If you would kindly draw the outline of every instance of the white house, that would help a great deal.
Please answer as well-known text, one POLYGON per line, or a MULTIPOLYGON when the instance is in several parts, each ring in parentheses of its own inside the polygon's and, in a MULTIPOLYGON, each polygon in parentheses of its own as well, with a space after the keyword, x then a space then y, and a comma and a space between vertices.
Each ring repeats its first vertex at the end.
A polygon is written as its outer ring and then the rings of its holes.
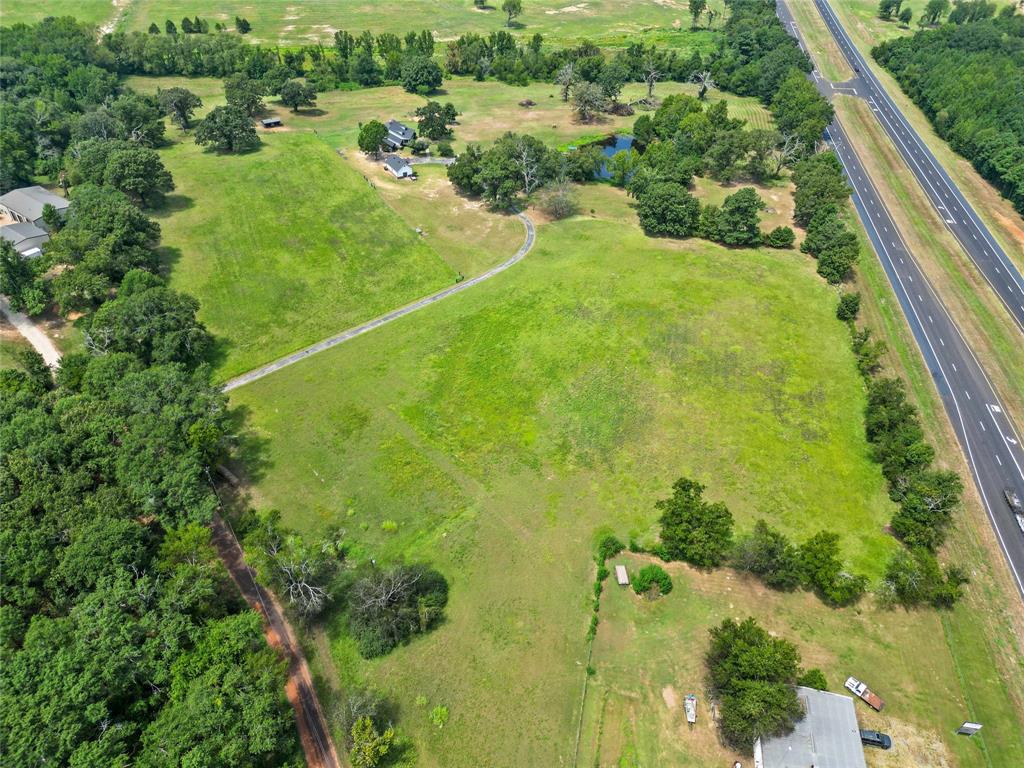
POLYGON ((399 179, 406 178, 415 178, 415 172, 409 163, 400 157, 394 155, 390 155, 385 158, 383 165, 394 177, 399 179))
POLYGON ((18 222, 31 223, 40 228, 46 228, 42 217, 44 205, 51 204, 61 216, 65 216, 70 201, 39 186, 31 186, 13 190, 0 197, 0 211, 18 222))

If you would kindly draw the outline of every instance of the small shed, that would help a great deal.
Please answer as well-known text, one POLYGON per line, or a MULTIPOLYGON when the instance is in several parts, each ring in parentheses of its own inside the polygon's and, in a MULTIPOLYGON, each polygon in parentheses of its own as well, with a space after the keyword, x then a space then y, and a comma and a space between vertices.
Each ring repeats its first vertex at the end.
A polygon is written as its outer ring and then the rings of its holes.
POLYGON ((396 178, 400 179, 405 178, 415 178, 415 172, 409 163, 400 157, 394 155, 390 155, 384 159, 383 167, 387 170, 396 178))
POLYGON ((47 231, 30 222, 19 222, 0 227, 0 238, 9 241, 23 258, 35 258, 42 254, 42 245, 50 239, 47 231))
POLYGON ((615 565, 615 574, 618 585, 623 586, 629 586, 629 579, 627 570, 624 565, 615 565))
POLYGON ((267 118, 260 121, 263 128, 267 129, 271 128, 280 127, 283 125, 281 119, 277 117, 270 117, 272 118, 267 118))

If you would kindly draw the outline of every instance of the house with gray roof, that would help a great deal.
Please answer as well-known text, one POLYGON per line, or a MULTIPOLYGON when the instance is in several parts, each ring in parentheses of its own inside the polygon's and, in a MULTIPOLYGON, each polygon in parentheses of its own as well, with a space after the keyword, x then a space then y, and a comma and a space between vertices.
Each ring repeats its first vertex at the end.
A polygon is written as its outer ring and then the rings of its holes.
POLYGON ((50 239, 47 231, 29 222, 18 222, 0 227, 0 238, 9 242, 14 246, 15 250, 25 258, 35 258, 42 254, 42 245, 50 239))
POLYGON ((42 218, 44 205, 51 204, 63 217, 66 213, 70 201, 39 186, 31 186, 13 190, 0 197, 0 212, 12 218, 17 222, 31 223, 41 228, 46 228, 42 218))
POLYGON ((401 149, 413 141, 416 137, 415 131, 407 126, 391 118, 386 125, 388 133, 384 140, 384 144, 394 150, 401 149))
POLYGON ((849 697, 804 687, 797 687, 796 691, 805 715, 789 735, 759 739, 754 746, 754 768, 866 768, 866 764, 853 699, 849 697))
POLYGON ((388 155, 384 160, 383 167, 398 179, 415 177, 415 172, 409 163, 401 157, 394 155, 388 155))

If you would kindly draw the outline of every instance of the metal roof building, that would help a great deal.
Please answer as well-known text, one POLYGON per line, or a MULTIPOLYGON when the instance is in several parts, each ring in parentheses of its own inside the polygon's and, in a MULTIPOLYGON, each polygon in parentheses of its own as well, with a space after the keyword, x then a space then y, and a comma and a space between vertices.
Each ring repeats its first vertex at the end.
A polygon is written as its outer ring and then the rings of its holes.
POLYGON ((0 197, 0 210, 19 222, 29 222, 41 227, 43 223, 42 218, 44 208, 47 203, 51 205, 62 215, 70 205, 70 201, 65 198, 56 195, 40 186, 36 185, 13 190, 0 197))
POLYGON ((849 697, 804 687, 797 687, 796 692, 805 712, 804 718, 797 723, 793 732, 785 736, 760 739, 754 744, 754 768, 866 768, 866 764, 853 699, 849 697))

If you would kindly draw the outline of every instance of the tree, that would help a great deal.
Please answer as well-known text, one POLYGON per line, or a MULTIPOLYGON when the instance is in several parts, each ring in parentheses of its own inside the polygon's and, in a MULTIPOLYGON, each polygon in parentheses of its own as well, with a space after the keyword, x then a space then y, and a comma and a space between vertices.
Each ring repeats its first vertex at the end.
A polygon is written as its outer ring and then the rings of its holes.
POLYGON ((834 115, 832 106, 817 90, 801 71, 793 70, 781 83, 771 99, 770 109, 775 119, 776 128, 784 134, 790 134, 798 138, 804 147, 814 148, 817 144, 834 115))
POLYGON ((511 27, 514 19, 523 14, 523 7, 522 0, 504 0, 501 6, 501 10, 505 13, 507 18, 506 22, 506 26, 511 27))
POLYGON ((654 103, 654 89, 657 82, 662 78, 663 74, 660 69, 656 58, 653 55, 644 61, 642 72, 644 81, 647 86, 647 103, 654 103))
POLYGON ((908 7, 904 7, 900 12, 898 17, 900 22, 905 26, 909 26, 911 19, 912 21, 913 11, 908 7))
POLYGON ((251 24, 247 19, 236 16, 234 22, 235 27, 237 32, 243 35, 249 33, 251 30, 251 24))
POLYGON ((484 152, 478 144, 469 144, 465 150, 457 157, 455 162, 447 167, 447 177, 460 193, 466 195, 481 195, 484 191, 484 186, 479 176, 484 152))
POLYGON ((731 555, 731 562, 737 569, 749 572, 757 576, 767 585, 775 589, 788 590, 794 589, 802 583, 802 575, 798 550, 783 533, 772 528, 763 520, 758 520, 752 532, 737 542, 731 555))
POLYGON ((727 245, 740 246, 754 246, 759 244, 761 240, 759 212, 768 207, 752 187, 746 187, 726 197, 721 207, 719 219, 721 241, 727 245))
POLYGON ((811 668, 802 673, 797 679, 797 685, 812 688, 816 690, 825 691, 829 690, 827 680, 823 672, 817 668, 811 668))
POLYGON ((953 512, 960 502, 963 491, 962 479, 955 472, 938 470, 921 470, 904 479, 892 489, 901 506, 892 519, 892 532, 909 546, 921 546, 931 551, 938 549, 944 541, 952 520, 953 512))
POLYGON ((221 152, 243 152, 253 150, 259 146, 260 140, 250 119, 241 108, 230 106, 221 106, 213 109, 198 125, 195 132, 195 142, 200 145, 208 145, 221 152))
POLYGON ((640 162, 640 154, 635 150, 632 148, 615 153, 612 157, 607 160, 607 168, 611 176, 611 182, 613 186, 622 187, 626 186, 640 162))
POLYGON ((700 16, 704 13, 707 8, 707 0, 690 0, 689 7, 692 19, 692 24, 693 28, 698 28, 700 16))
POLYGON ((794 222, 803 227, 808 227, 818 212, 824 209, 834 210, 849 198, 851 191, 845 180, 840 162, 833 152, 829 151, 813 155, 799 162, 794 169, 793 178, 796 188, 794 196, 794 222))
POLYGON ((866 577, 851 574, 845 570, 839 555, 839 535, 829 531, 821 531, 810 538, 799 547, 799 558, 804 583, 808 588, 816 590, 825 601, 834 605, 846 605, 857 601, 863 594, 867 585, 866 577))
POLYGON ((699 201, 682 185, 671 182, 654 182, 639 197, 638 213, 640 224, 648 235, 664 235, 678 237, 687 237, 694 233, 700 211, 699 201))
POLYGON ((657 502, 656 508, 660 510, 661 542, 668 559, 683 560, 699 567, 713 567, 722 563, 726 558, 732 539, 732 515, 722 502, 710 503, 702 499, 704 486, 695 481, 680 477, 673 485, 673 494, 670 498, 657 502))
POLYGON ((416 109, 414 114, 419 118, 417 132, 421 135, 436 141, 441 139, 450 138, 451 134, 450 125, 454 123, 456 114, 455 107, 449 103, 444 106, 435 101, 428 101, 427 104, 416 109))
POLYGON ((558 169, 558 153, 548 149, 540 140, 532 136, 508 133, 503 136, 488 150, 480 155, 474 182, 480 189, 484 197, 499 209, 513 206, 519 193, 529 195, 554 178, 558 169))
POLYGON ((572 98, 573 108, 581 122, 589 122, 597 115, 607 109, 607 101, 603 91, 598 85, 584 81, 577 84, 572 90, 572 98))
POLYGON ((157 96, 161 111, 183 130, 187 130, 195 110, 202 106, 202 101, 198 96, 184 88, 178 87, 174 87, 166 89, 158 89, 157 96))
POLYGON ((801 250, 814 256, 818 261, 817 272, 832 284, 839 283, 846 279, 859 256, 859 239, 835 214, 834 210, 824 209, 816 214, 807 229, 807 235, 801 246, 801 250))
POLYGON ((780 226, 771 230, 765 237, 765 244, 772 248, 784 249, 793 247, 795 240, 795 233, 790 227, 784 226, 780 226))
POLYGON ((442 71, 436 62, 427 56, 416 55, 407 57, 402 66, 401 75, 403 88, 408 92, 424 95, 428 94, 440 87, 443 81, 442 71))
POLYGON ((580 208, 578 196, 575 191, 572 184, 565 182, 556 182, 544 188, 539 203, 539 208, 553 220, 568 218, 578 213, 580 208))
POLYGON ((156 23, 151 23, 148 29, 148 34, 153 35, 160 35, 160 30, 156 23))
POLYGON ((372 53, 361 48, 349 59, 348 76, 350 80, 364 86, 369 87, 379 85, 381 81, 381 69, 372 53))
POLYGON ((382 146, 388 134, 388 129, 384 124, 376 120, 371 120, 360 127, 358 138, 358 146, 362 151, 375 157, 379 157, 382 146))
POLYGON ((948 0, 929 0, 918 22, 923 25, 927 24, 934 25, 938 23, 940 19, 949 9, 949 4, 948 0))
POLYGON ((393 727, 388 727, 383 733, 379 733, 372 720, 368 717, 361 717, 353 725, 351 731, 352 748, 349 753, 349 757, 354 768, 375 768, 388 753, 393 745, 395 734, 393 727))
POLYGON ((242 72, 231 76, 224 81, 225 94, 228 106, 240 108, 248 117, 253 117, 263 111, 265 107, 263 100, 265 93, 265 88, 262 82, 251 78, 242 72))
POLYGON ((624 85, 629 77, 629 72, 627 72, 624 66, 617 61, 613 60, 602 69, 597 82, 603 95, 614 103, 616 103, 624 85))
POLYGON ((299 108, 303 106, 315 106, 317 96, 315 88, 311 85, 300 80, 293 79, 286 82, 280 89, 280 98, 282 103, 291 108, 292 112, 298 112, 299 108))
POLYGON ((969 582, 964 572, 958 566, 950 566, 944 571, 933 553, 922 547, 914 547, 910 551, 898 550, 891 556, 879 593, 880 599, 885 603, 902 605, 909 609, 926 603, 938 608, 951 608, 962 595, 962 587, 969 582))
POLYGON ((709 89, 715 88, 716 85, 712 77, 711 72, 707 70, 703 70, 694 74, 693 79, 698 85, 698 100, 704 100, 709 89))
POLYGON ((148 148, 135 145, 130 145, 112 152, 106 164, 103 177, 106 184, 128 195, 133 201, 149 206, 157 206, 163 202, 164 194, 175 189, 171 175, 165 168, 157 152, 148 148))
POLYGON ((570 61, 561 66, 556 73, 554 82, 559 86, 563 102, 568 102, 571 90, 575 87, 579 80, 578 76, 575 69, 574 63, 570 61))
POLYGON ((729 618, 710 630, 711 645, 705 659, 713 692, 721 701, 721 731, 725 742, 737 750, 748 753, 757 738, 787 733, 804 713, 793 688, 800 673, 800 655, 793 644, 783 639, 770 636, 752 617, 740 623, 729 618))
POLYGON ((15 310, 25 312, 30 315, 38 314, 45 310, 45 295, 40 295, 36 288, 36 274, 30 262, 21 256, 9 241, 0 239, 0 293, 10 298, 11 305, 15 310))
POLYGON ((633 580, 633 586, 635 593, 653 599, 671 593, 673 585, 671 578, 667 572, 660 566, 656 564, 648 564, 642 568, 633 580))
POLYGON ((169 19, 165 21, 165 28, 166 34, 171 35, 177 35, 177 28, 175 24, 172 20, 169 19))
POLYGON ((157 286, 133 293, 123 293, 113 300, 107 302, 90 318, 86 332, 87 346, 98 353, 128 352, 140 358, 146 365, 176 362, 194 367, 204 360, 212 345, 212 340, 205 328, 195 317, 199 304, 194 298, 162 286, 157 286))
POLYGON ((859 313, 860 303, 860 296, 859 292, 842 292, 836 312, 837 318, 842 321, 849 323, 854 321, 859 313))
POLYGON ((384 655, 399 644, 406 642, 414 635, 428 631, 441 619, 448 597, 448 584, 440 573, 424 565, 398 565, 386 570, 377 568, 370 569, 355 581, 348 593, 348 615, 351 628, 361 654, 367 658, 384 655))

